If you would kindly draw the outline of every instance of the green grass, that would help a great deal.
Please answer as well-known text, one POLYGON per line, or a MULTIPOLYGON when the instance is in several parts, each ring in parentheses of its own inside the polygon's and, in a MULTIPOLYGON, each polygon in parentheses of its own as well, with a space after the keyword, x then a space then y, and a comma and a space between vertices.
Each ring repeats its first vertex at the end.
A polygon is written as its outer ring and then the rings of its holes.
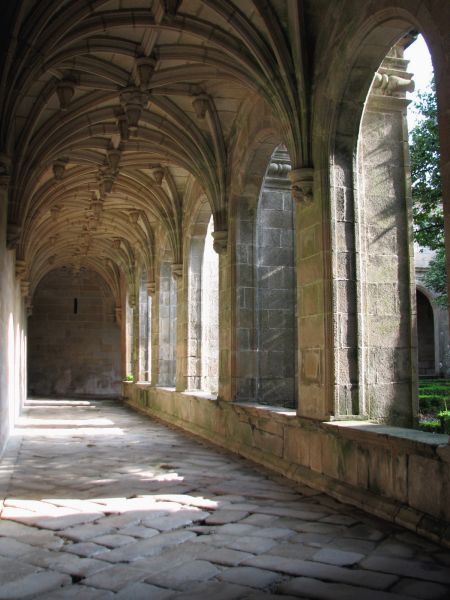
POLYGON ((419 379, 419 421, 418 425, 419 429, 430 432, 450 433, 450 393, 450 380, 446 379, 430 379, 419 379))

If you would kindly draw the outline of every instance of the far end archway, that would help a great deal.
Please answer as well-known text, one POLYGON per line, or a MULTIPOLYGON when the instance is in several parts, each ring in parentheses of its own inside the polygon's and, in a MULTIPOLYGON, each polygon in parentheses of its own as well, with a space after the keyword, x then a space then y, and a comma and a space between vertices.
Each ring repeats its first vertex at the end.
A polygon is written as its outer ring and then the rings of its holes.
POLYGON ((74 274, 70 269, 60 268, 49 272, 39 284, 33 297, 33 313, 29 320, 28 331, 28 388, 31 395, 82 397, 108 397, 120 395, 120 331, 115 319, 115 302, 109 287, 99 274, 85 268, 74 274))
POLYGON ((416 288, 417 325, 418 347, 418 368, 420 376, 436 376, 436 371, 435 326, 433 308, 430 301, 424 293, 416 288))

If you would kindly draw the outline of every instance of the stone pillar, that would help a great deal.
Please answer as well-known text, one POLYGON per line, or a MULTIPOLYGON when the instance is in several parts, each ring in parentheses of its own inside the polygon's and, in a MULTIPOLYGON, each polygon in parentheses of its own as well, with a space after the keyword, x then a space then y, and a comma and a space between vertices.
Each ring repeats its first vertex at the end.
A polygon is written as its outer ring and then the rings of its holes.
MULTIPOLYGON (((251 195, 247 196, 243 195, 232 202, 233 214, 231 218, 230 229, 232 237, 229 242, 229 249, 225 258, 220 257, 220 287, 223 291, 220 295, 220 303, 224 301, 223 294, 227 290, 226 298, 227 316, 230 320, 225 326, 230 329, 228 342, 230 353, 227 357, 229 370, 227 375, 231 377, 229 393, 232 400, 251 402, 255 401, 258 368, 257 363, 255 317, 255 222, 258 196, 251 195)), ((225 319, 220 304, 220 314, 219 319, 225 319)), ((220 320, 221 335, 223 326, 220 320)), ((221 355, 220 364, 224 364, 221 355)))
POLYGON ((139 322, 140 317, 139 310, 139 305, 138 294, 133 291, 129 296, 129 304, 132 311, 132 338, 131 361, 131 365, 134 383, 135 382, 139 381, 139 336, 140 327, 139 322))
POLYGON ((232 330, 233 326, 232 311, 232 281, 231 274, 232 270, 231 253, 230 249, 232 245, 228 243, 228 231, 222 230, 212 232, 214 241, 213 245, 214 249, 219 255, 219 297, 218 301, 219 307, 219 366, 218 397, 223 400, 230 401, 234 399, 234 392, 233 377, 234 371, 232 363, 232 330))
POLYGON ((184 288, 183 263, 174 263, 171 268, 171 272, 176 286, 176 332, 175 367, 176 371, 175 378, 175 383, 176 391, 185 391, 187 386, 186 355, 187 331, 187 307, 185 299, 184 288))
POLYGON ((360 242, 361 316, 359 326, 361 331, 362 357, 360 388, 364 394, 363 405, 370 419, 401 426, 411 426, 417 409, 417 365, 414 256, 412 229, 410 175, 406 115, 408 102, 405 98, 405 91, 413 89, 411 77, 405 70, 407 65, 401 48, 396 47, 383 62, 375 76, 361 124, 359 154, 360 182, 358 196, 360 242))
POLYGON ((314 170, 309 167, 292 170, 289 175, 291 182, 291 192, 296 204, 296 256, 298 332, 298 395, 297 412, 299 416, 322 420, 329 419, 331 413, 330 396, 327 378, 327 362, 325 336, 326 310, 325 295, 324 245, 322 204, 314 170))
POLYGON ((152 346, 151 353, 151 364, 150 368, 151 372, 151 381, 153 386, 157 386, 159 383, 159 326, 160 312, 159 308, 160 300, 160 280, 159 267, 156 271, 155 283, 153 288, 152 301, 151 328, 151 342, 152 346))

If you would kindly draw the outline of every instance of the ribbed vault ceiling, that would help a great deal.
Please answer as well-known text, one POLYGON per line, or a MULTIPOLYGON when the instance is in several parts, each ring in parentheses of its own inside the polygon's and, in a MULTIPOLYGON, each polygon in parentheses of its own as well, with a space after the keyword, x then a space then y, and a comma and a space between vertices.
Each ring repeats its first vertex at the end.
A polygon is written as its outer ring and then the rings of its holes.
POLYGON ((182 261, 182 204, 190 188, 200 189, 211 205, 216 232, 227 229, 227 203, 231 174, 229 166, 243 105, 251 98, 262 98, 279 120, 281 133, 293 163, 308 162, 306 107, 302 64, 300 2, 270 2, 262 0, 66 0, 15 1, 16 19, 1 82, 1 141, 3 170, 10 170, 9 205, 9 244, 17 248, 18 266, 33 289, 47 271, 60 266, 93 268, 102 274, 116 293, 119 288, 120 272, 129 278, 137 262, 143 262, 151 275, 158 227, 166 232, 175 264, 182 261))

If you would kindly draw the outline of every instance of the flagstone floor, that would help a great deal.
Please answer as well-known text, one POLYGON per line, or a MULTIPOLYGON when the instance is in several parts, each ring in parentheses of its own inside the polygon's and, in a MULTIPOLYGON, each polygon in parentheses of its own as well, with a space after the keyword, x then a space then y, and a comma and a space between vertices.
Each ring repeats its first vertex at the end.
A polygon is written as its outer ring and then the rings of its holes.
POLYGON ((0 491, 4 500, 0 523, 0 599, 162 600, 210 600, 258 599, 389 600, 450 598, 450 552, 407 531, 304 487, 272 474, 239 457, 223 452, 134 412, 114 401, 41 400, 30 400, 0 467, 0 491))

